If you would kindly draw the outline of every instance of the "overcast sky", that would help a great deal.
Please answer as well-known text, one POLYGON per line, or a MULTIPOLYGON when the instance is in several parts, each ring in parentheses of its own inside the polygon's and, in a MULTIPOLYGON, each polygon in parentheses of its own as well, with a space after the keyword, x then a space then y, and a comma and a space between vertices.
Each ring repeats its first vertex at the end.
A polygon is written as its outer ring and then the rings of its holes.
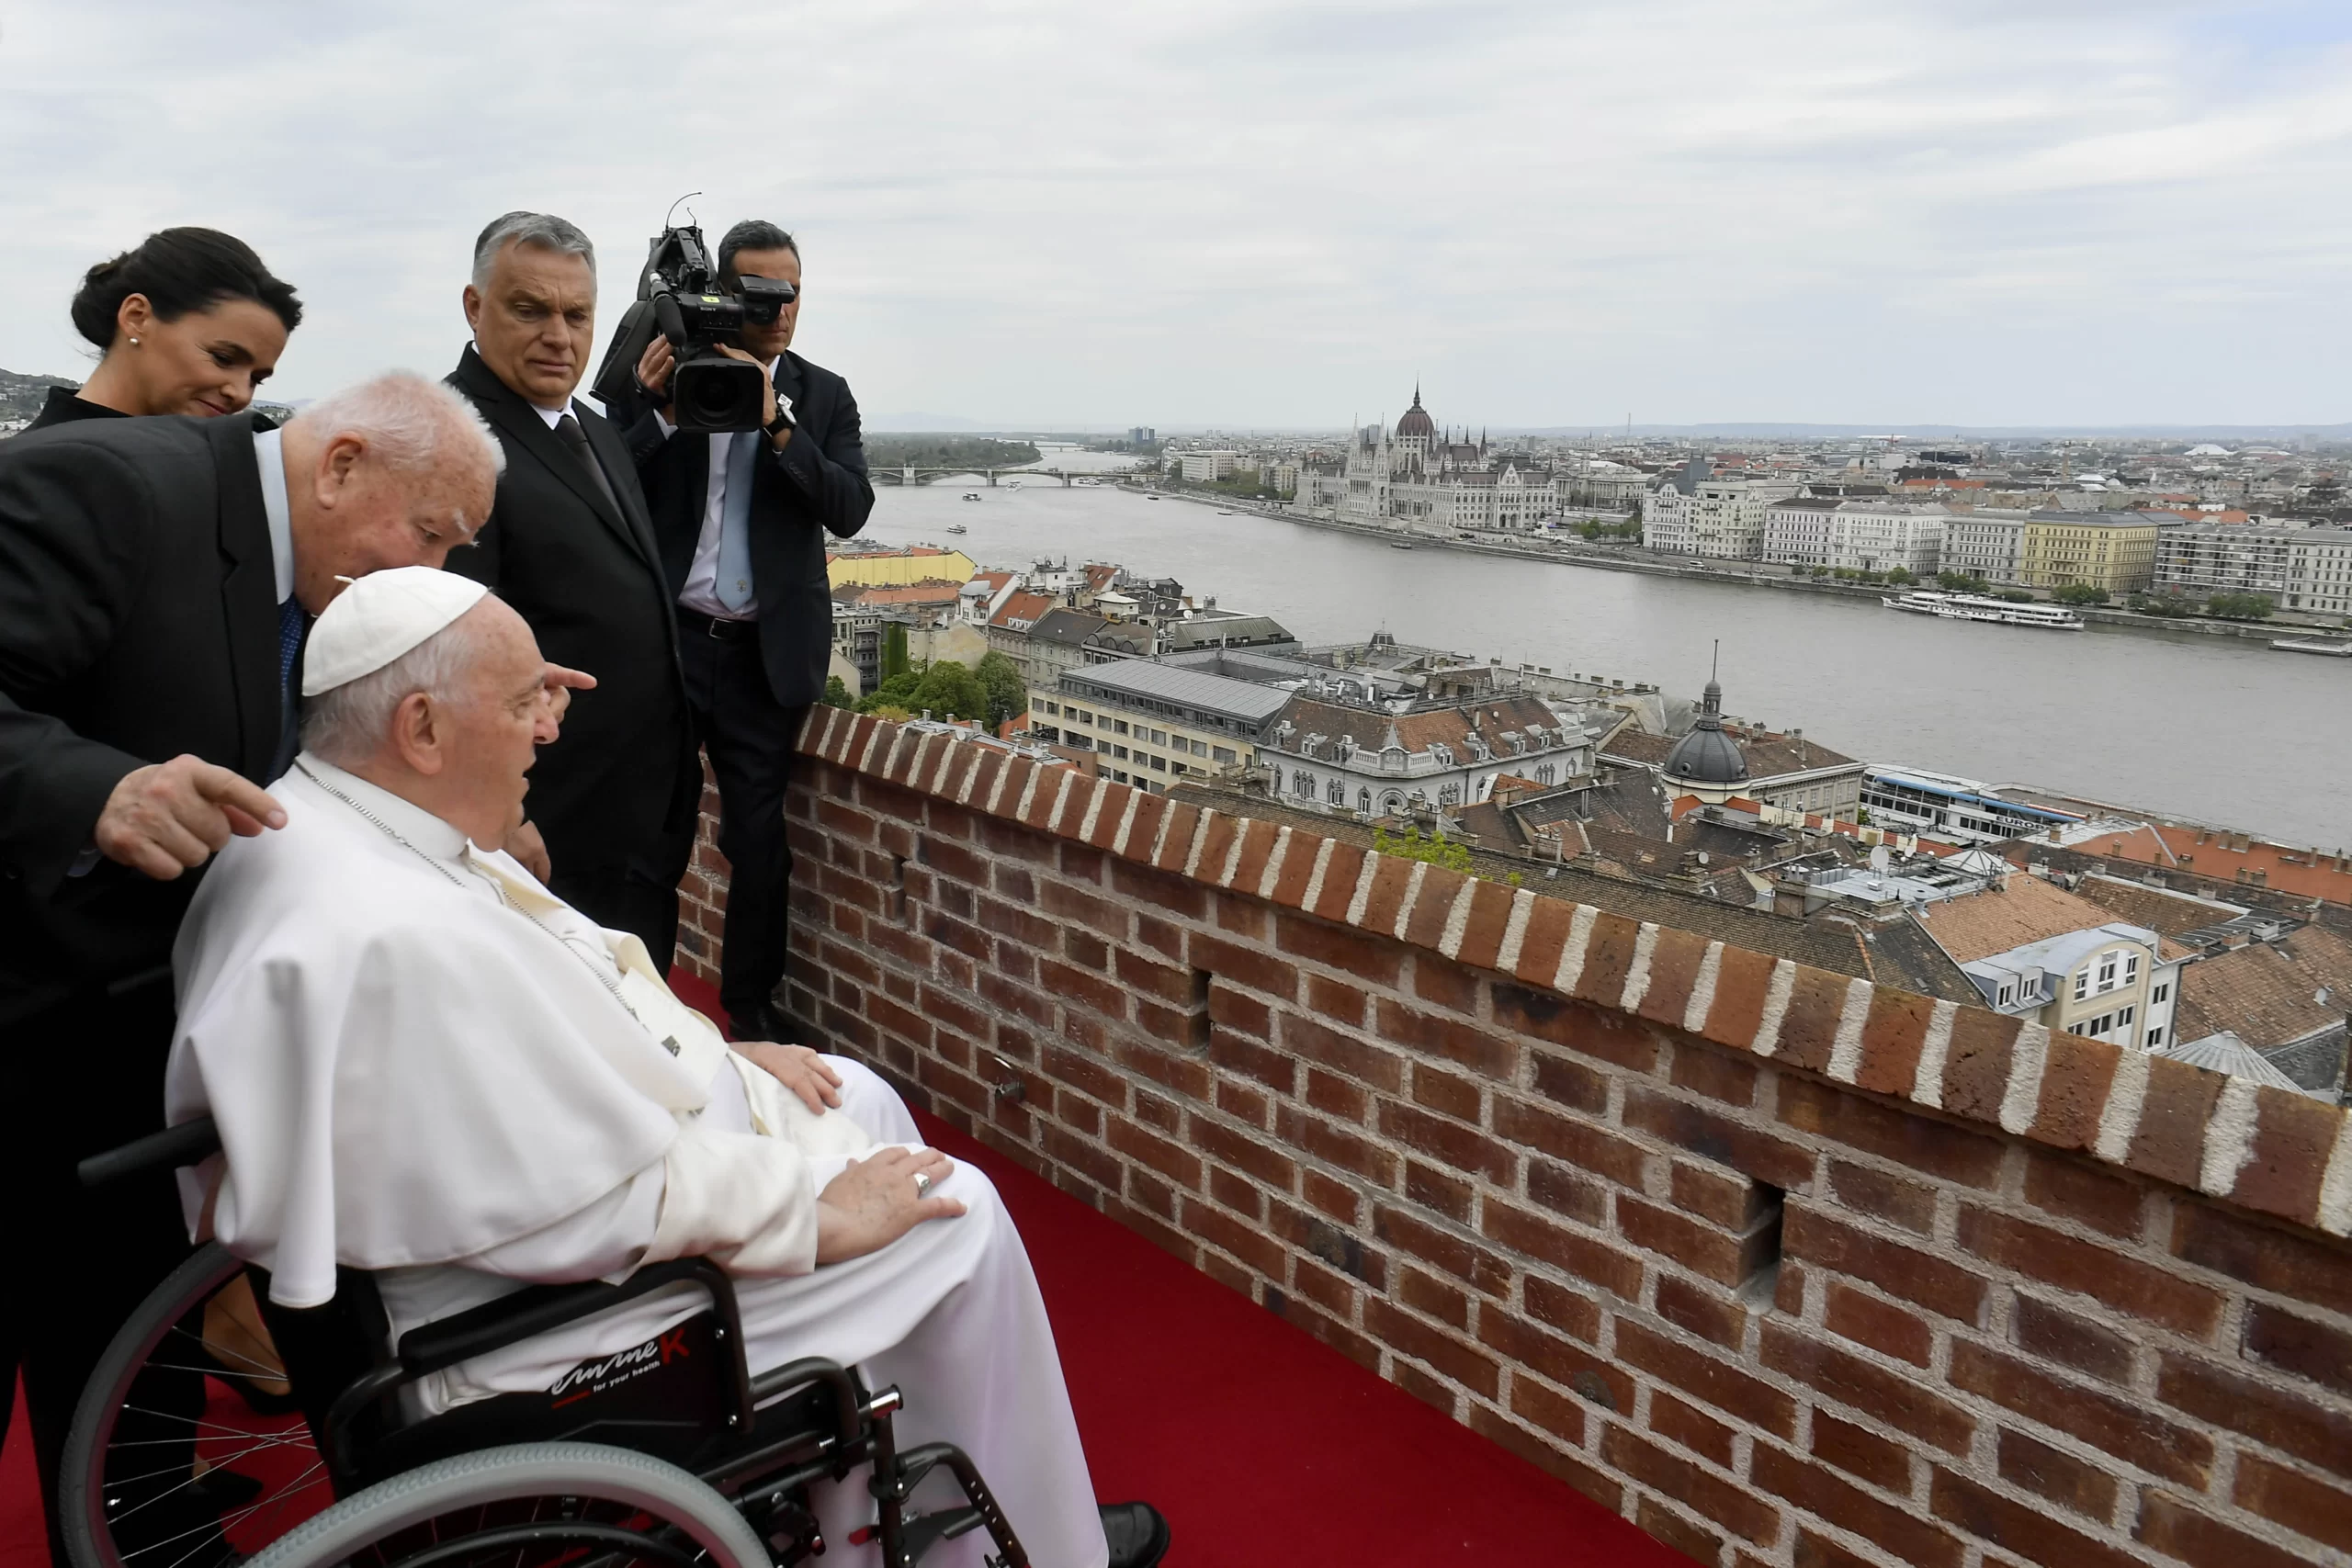
POLYGON ((601 246, 609 331, 670 200, 685 190, 712 237, 741 216, 771 217, 800 235, 809 280, 798 348, 846 374, 869 413, 933 412, 1003 424, 1068 422, 1328 427, 1400 412, 1417 378, 1441 422, 1522 426, 1740 420, 2063 424, 2351 420, 2352 5, 2083 0, 1632 0, 1623 4, 809 4, 668 8, 594 0, 200 5, 0 2, 0 367, 73 374, 86 365, 64 309, 81 268, 167 223, 209 223, 245 237, 308 302, 276 389, 300 399, 387 365, 446 370, 465 338, 458 300, 474 232, 500 210, 538 207, 580 221, 601 246))

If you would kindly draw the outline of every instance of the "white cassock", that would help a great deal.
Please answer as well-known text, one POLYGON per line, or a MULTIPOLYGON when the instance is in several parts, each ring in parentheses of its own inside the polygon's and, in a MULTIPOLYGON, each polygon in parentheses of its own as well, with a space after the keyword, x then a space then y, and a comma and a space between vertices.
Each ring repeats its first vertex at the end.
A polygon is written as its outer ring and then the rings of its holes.
MULTIPOLYGON (((272 791, 288 817, 283 829, 231 842, 205 875, 175 952, 180 1027, 166 1076, 169 1120, 213 1114, 223 1140, 220 1162, 182 1180, 192 1227, 215 1169, 214 1232, 233 1252, 271 1270, 273 1300, 300 1308, 332 1298, 337 1264, 375 1271, 396 1334, 533 1282, 622 1278, 642 1264, 699 1254, 736 1274, 749 1362, 754 1371, 811 1355, 861 1367, 870 1384, 902 1387, 901 1445, 948 1439, 972 1455, 1039 1568, 1101 1568, 1108 1554, 1049 1325, 1019 1235, 983 1174, 960 1165, 935 1190, 967 1204, 965 1216, 923 1224, 876 1254, 817 1269, 817 1192, 851 1160, 882 1143, 918 1143, 911 1117, 886 1084, 856 1064, 827 1058, 843 1079, 843 1108, 819 1117, 671 995, 635 936, 599 928, 549 894, 507 854, 480 851, 440 818, 306 753, 272 791)), ((577 1363, 641 1345, 695 1313, 704 1297, 686 1285, 435 1375, 415 1389, 412 1406, 433 1412, 497 1393, 545 1390, 577 1363)), ((846 1538, 873 1516, 861 1472, 815 1497, 833 1560, 879 1562, 846 1538)), ((987 1538, 974 1530, 926 1561, 978 1567, 987 1538)))

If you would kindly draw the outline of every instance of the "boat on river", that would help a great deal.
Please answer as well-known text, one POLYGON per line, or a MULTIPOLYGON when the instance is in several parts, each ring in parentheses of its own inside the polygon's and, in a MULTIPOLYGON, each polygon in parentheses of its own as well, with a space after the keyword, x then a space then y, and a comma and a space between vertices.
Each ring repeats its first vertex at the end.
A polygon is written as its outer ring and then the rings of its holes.
POLYGON ((944 531, 950 536, 959 536, 966 535, 968 531, 966 525, 958 524, 950 525, 944 531))
POLYGON ((2352 642, 2331 643, 2314 639, 2273 639, 2268 646, 2277 650, 2339 658, 2352 657, 2352 642))
POLYGON ((1920 590, 1894 596, 1882 596, 1883 607, 1941 618, 2062 630, 2083 630, 2086 623, 2078 615, 2062 606, 2040 603, 2017 603, 1989 596, 1920 590))

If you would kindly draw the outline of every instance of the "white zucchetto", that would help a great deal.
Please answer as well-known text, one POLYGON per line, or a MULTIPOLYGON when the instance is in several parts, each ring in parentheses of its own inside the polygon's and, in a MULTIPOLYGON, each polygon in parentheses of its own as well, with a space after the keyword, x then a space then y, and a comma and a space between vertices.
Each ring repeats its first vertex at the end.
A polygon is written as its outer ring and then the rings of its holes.
POLYGON ((313 625, 305 651, 302 696, 312 697, 383 669, 453 623, 482 599, 488 591, 479 582, 459 574, 415 565, 379 570, 349 581, 313 625))

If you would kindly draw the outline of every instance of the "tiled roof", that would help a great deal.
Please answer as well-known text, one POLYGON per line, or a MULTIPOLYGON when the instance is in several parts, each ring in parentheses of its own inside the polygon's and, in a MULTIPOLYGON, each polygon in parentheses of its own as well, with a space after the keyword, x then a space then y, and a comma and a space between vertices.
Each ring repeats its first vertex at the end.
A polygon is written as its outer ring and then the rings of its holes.
POLYGON ((1580 737, 1581 733, 1536 698, 1518 695, 1487 699, 1457 706, 1395 716, 1382 709, 1344 706, 1302 696, 1293 698, 1284 716, 1296 728, 1290 746, 1307 734, 1321 734, 1335 747, 1342 736, 1351 738, 1359 750, 1379 751, 1393 742, 1410 753, 1419 753, 1441 742, 1452 749, 1458 763, 1468 764, 1476 759, 1467 740, 1474 732, 1483 739, 1492 759, 1504 760, 1521 755, 1504 736, 1526 736, 1531 727, 1539 727, 1546 733, 1536 744, 1545 750, 1560 746, 1563 735, 1580 737))
POLYGON ((928 580, 918 583, 867 587, 858 602, 873 605, 949 604, 957 599, 963 585, 943 580, 928 580))
POLYGON ((1988 890, 1924 906, 1915 914, 1955 963, 1967 964, 2076 931, 2121 923, 2114 913, 2032 875, 2009 875, 2004 891, 1988 890))
POLYGON ((1064 607, 1055 607, 1038 618, 1030 629, 1031 637, 1039 641, 1073 646, 1082 645, 1111 624, 1103 617, 1064 607))
POLYGON ((2081 837, 2073 846, 2078 852, 2167 868, 2177 867, 2231 883, 2262 879, 2250 885, 2352 906, 2352 858, 2296 850, 2240 835, 2192 827, 2144 824, 2132 829, 2081 837))
POLYGON ((2314 925, 2299 930, 2273 943, 2254 943, 2199 961, 2184 970, 2176 1039, 2192 1041, 2220 1031, 2232 1031, 2257 1049, 2272 1049, 2344 1023, 2352 1008, 2352 940, 2314 925))
MULTIPOLYGON (((1725 731, 1738 746, 1748 766, 1750 784, 1765 783, 1778 776, 1830 768, 1859 766, 1858 761, 1808 739, 1799 740, 1777 733, 1740 730, 1727 726, 1725 731)), ((1662 767, 1677 742, 1675 738, 1651 735, 1627 725, 1611 737, 1602 749, 1603 757, 1645 767, 1662 767)))
POLYGON ((1023 592, 1012 594, 991 618, 990 625, 1000 626, 1025 626, 1033 625, 1055 606, 1055 599, 1044 593, 1023 592))
POLYGON ((2132 923, 2173 938, 2233 918, 2245 912, 2243 908, 2114 877, 2092 874, 2083 876, 2075 891, 2082 897, 2132 923))

